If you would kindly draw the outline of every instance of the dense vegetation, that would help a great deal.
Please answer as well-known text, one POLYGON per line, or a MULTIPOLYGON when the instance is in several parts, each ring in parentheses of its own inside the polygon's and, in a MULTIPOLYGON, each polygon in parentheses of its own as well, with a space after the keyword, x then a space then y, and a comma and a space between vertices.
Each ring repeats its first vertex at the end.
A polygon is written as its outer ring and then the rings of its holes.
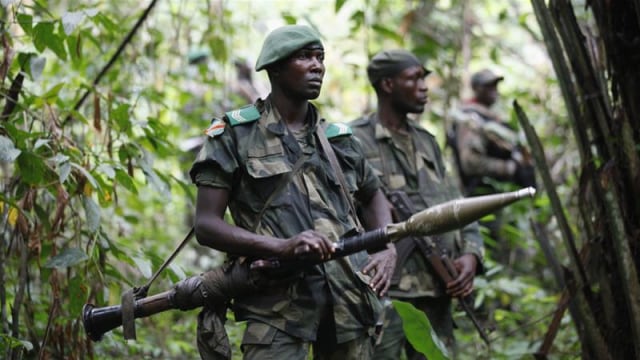
MULTIPOLYGON (((535 158, 545 187, 534 202, 519 203, 509 208, 511 244, 503 244, 512 259, 499 264, 487 253, 487 273, 476 281, 476 307, 484 322, 493 327, 491 350, 484 345, 462 313, 456 314, 460 358, 525 358, 539 350, 562 296, 566 276, 572 294, 581 293, 566 314, 558 316, 559 328, 548 354, 558 358, 576 358, 592 352, 595 358, 634 354, 633 341, 616 343, 615 326, 638 337, 637 270, 638 202, 621 204, 626 187, 637 196, 639 135, 637 99, 632 90, 639 73, 630 64, 638 60, 638 51, 628 50, 629 64, 615 56, 625 43, 633 44, 639 21, 632 5, 618 5, 616 14, 625 14, 622 30, 613 27, 617 22, 599 15, 610 11, 597 1, 589 9, 581 2, 556 1, 548 8, 543 1, 434 1, 342 0, 313 2, 265 1, 159 1, 137 2, 85 1, 1 0, 0 17, 0 227, 2 231, 0 253, 0 353, 2 358, 195 358, 195 312, 170 311, 137 321, 138 342, 124 342, 119 328, 96 344, 85 337, 80 314, 84 302, 103 306, 120 303, 121 292, 146 282, 189 230, 194 192, 185 174, 193 157, 193 145, 212 116, 246 102, 238 93, 235 63, 253 63, 266 31, 286 23, 312 24, 326 37, 328 76, 317 104, 330 121, 348 121, 375 107, 364 71, 369 55, 385 47, 405 47, 417 53, 434 72, 428 78, 431 106, 419 120, 443 142, 448 112, 456 101, 469 95, 466 82, 471 72, 487 66, 503 73, 501 110, 513 125, 532 123, 535 133, 526 132, 529 143, 537 135, 544 150, 535 158), (612 247, 601 260, 591 255, 589 279, 583 278, 572 233, 580 247, 598 255, 612 247), (594 321, 610 326, 599 335, 584 331, 594 321), (607 276, 631 284, 622 289, 603 285, 607 276), (596 106, 586 101, 598 89, 606 100, 596 106), (605 188, 604 182, 615 184, 610 192, 592 190, 605 188), (577 50, 589 52, 574 62, 577 50), (610 300, 622 293, 621 304, 610 300), (626 159, 622 169, 615 159, 626 159)), ((169 289, 177 280, 206 270, 220 262, 220 254, 191 242, 151 288, 151 294, 169 289)), ((242 327, 230 321, 227 326, 237 355, 242 327)), ((258 93, 265 95, 266 76, 253 74, 258 93)))

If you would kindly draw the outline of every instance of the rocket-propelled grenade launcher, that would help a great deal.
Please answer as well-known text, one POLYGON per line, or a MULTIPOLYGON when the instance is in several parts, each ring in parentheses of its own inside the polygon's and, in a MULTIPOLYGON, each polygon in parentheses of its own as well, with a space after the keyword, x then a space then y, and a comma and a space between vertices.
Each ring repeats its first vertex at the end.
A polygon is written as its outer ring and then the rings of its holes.
MULTIPOLYGON (((252 261, 249 266, 232 266, 230 270, 218 267, 202 274, 185 279, 177 283, 173 289, 149 297, 136 300, 133 311, 135 318, 141 318, 172 309, 188 310, 204 306, 214 307, 227 304, 231 299, 257 291, 275 280, 266 278, 263 273, 267 273, 275 268, 284 270, 309 265, 310 261, 268 259, 252 261)), ((516 191, 457 199, 436 205, 416 213, 405 221, 390 224, 385 227, 354 236, 340 239, 337 243, 332 259, 346 256, 364 250, 381 249, 389 242, 394 242, 409 236, 425 236, 439 234, 458 229, 521 199, 534 197, 536 191, 533 187, 528 187, 516 191)), ((86 304, 83 308, 83 323, 87 334, 93 341, 99 341, 105 333, 123 324, 121 305, 117 305, 98 308, 91 304, 86 304)))

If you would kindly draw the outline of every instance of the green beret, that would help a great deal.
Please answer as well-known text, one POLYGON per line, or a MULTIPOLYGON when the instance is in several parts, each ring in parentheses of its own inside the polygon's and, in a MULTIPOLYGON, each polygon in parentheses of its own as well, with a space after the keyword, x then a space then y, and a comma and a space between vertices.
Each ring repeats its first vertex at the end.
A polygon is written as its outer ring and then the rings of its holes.
POLYGON ((374 85, 382 79, 386 77, 392 77, 401 72, 407 68, 415 66, 421 66, 425 72, 425 76, 432 71, 426 69, 416 56, 410 52, 405 50, 398 49, 396 50, 388 50, 382 51, 373 56, 367 68, 367 73, 371 84, 374 85))
POLYGON ((504 80, 504 77, 496 74, 487 68, 482 70, 475 73, 471 76, 471 86, 474 88, 478 86, 491 84, 495 84, 500 81, 504 80))
POLYGON ((307 45, 314 43, 321 43, 320 35, 315 30, 310 27, 301 25, 288 25, 276 29, 267 36, 264 42, 259 56, 256 62, 255 70, 259 71, 274 63, 286 58, 294 52, 302 48, 307 45))

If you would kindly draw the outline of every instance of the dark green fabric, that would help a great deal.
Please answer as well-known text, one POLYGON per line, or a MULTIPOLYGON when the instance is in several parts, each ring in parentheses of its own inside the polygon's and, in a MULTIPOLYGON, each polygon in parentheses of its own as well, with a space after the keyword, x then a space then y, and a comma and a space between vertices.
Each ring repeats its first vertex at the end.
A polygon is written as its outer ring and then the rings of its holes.
POLYGON ((274 63, 286 58, 294 52, 310 44, 317 43, 321 44, 320 34, 311 27, 300 25, 288 25, 276 29, 269 34, 264 41, 260 54, 256 62, 255 70, 259 71, 274 63))
POLYGON ((414 66, 422 66, 427 76, 431 71, 426 69, 417 57, 410 52, 400 49, 395 50, 387 50, 377 53, 371 60, 367 68, 368 77, 372 85, 374 85, 384 78, 388 77, 392 77, 407 68, 414 66))

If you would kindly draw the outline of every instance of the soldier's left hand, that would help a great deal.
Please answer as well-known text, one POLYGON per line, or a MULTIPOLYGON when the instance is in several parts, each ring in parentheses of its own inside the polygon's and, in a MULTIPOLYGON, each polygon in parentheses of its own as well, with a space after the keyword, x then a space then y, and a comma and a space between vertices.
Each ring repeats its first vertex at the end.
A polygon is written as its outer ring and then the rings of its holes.
POLYGON ((389 243, 386 249, 369 255, 369 261, 362 271, 364 274, 368 274, 372 273, 372 278, 369 285, 379 296, 384 296, 388 290, 391 284, 391 279, 395 269, 397 253, 394 245, 389 243))
POLYGON ((454 264, 458 273, 458 277, 447 284, 447 294, 453 297, 465 297, 471 294, 473 290, 473 283, 476 271, 477 260, 474 254, 466 254, 454 260, 454 264))

